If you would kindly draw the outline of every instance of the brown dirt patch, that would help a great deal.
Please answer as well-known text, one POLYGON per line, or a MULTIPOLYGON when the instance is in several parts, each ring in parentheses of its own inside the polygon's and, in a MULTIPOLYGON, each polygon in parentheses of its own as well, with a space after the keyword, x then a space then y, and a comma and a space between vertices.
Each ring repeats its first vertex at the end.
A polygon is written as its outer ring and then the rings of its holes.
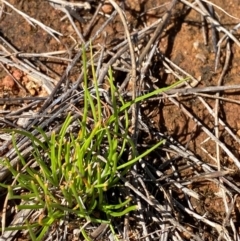
MULTIPOLYGON (((169 152, 162 157, 158 154, 153 158, 149 157, 150 165, 154 164, 162 173, 160 179, 164 180, 169 177, 180 182, 189 181, 192 177, 206 172, 201 164, 206 164, 216 171, 220 171, 217 164, 216 143, 196 123, 195 118, 213 134, 215 126, 214 118, 203 104, 198 95, 190 95, 184 96, 178 95, 175 99, 191 113, 195 119, 189 117, 181 107, 174 105, 170 98, 151 100, 145 107, 141 106, 140 110, 142 119, 151 132, 150 136, 143 131, 140 134, 146 145, 156 140, 159 133, 164 134, 166 138, 172 139, 191 152, 201 161, 198 165, 183 158, 178 162, 178 154, 169 152)), ((202 20, 200 14, 179 2, 174 9, 171 19, 161 35, 157 50, 144 80, 144 90, 148 91, 174 83, 180 77, 185 77, 189 74, 200 82, 196 87, 203 88, 210 86, 217 86, 226 60, 226 41, 222 45, 218 67, 215 71, 216 54, 212 40, 212 32, 210 24, 207 25, 207 40, 205 44, 202 32, 202 20), (166 66, 165 56, 176 65, 185 71, 186 75, 172 66, 173 75, 166 66)), ((65 51, 59 59, 55 59, 39 57, 23 57, 24 61, 28 58, 38 70, 52 78, 54 86, 58 83, 68 64, 75 54, 82 43, 68 19, 60 20, 65 14, 61 11, 53 8, 47 1, 35 0, 23 1, 9 0, 9 3, 28 15, 62 34, 58 41, 37 25, 32 26, 11 8, 4 8, 0 24, 1 38, 0 42, 2 50, 6 49, 13 59, 20 53, 30 53, 34 54, 58 51, 65 51)), ((176 188, 172 183, 159 182, 165 192, 155 195, 159 202, 164 195, 173 197, 180 203, 199 216, 199 220, 188 213, 184 213, 173 201, 171 209, 173 216, 179 216, 178 221, 184 227, 205 240, 216 240, 220 235, 212 226, 200 221, 200 216, 205 217, 215 223, 225 226, 233 241, 235 236, 229 220, 234 224, 239 237, 240 192, 239 170, 234 161, 226 152, 221 149, 219 154, 221 171, 229 171, 225 178, 235 186, 230 186, 221 179, 194 182, 186 186, 200 196, 199 200, 190 195, 187 199, 181 188, 176 188), (221 185, 225 187, 226 197, 221 193, 221 185), (236 200, 232 206, 232 199, 236 194, 236 200), (226 212, 232 208, 231 213, 226 212)), ((240 113, 239 104, 240 99, 239 90, 221 92, 220 97, 226 98, 219 101, 218 115, 224 124, 219 125, 219 139, 234 155, 236 159, 240 159, 240 143, 238 138, 240 134, 240 113), (236 137, 231 136, 224 126, 228 127, 236 137)), ((50 94, 39 82, 32 78, 30 74, 14 66, 3 63, 0 72, 0 98, 27 97, 45 97, 50 94)), ((118 1, 119 5, 124 9, 130 33, 137 32, 161 18, 169 5, 165 0, 139 1, 118 1)), ((113 48, 125 40, 125 32, 120 18, 116 16, 104 29, 105 33, 101 32, 92 44, 97 57, 102 48, 108 51, 104 59, 105 64, 117 51, 113 48)), ((93 25, 88 32, 89 24, 98 6, 98 1, 91 1, 92 10, 79 10, 78 14, 83 18, 83 22, 75 21, 77 27, 83 35, 85 42, 98 32, 114 10, 107 4, 101 9, 93 25)), ((221 85, 237 85, 239 81, 240 68, 238 63, 240 59, 240 47, 230 40, 230 61, 222 81, 221 85)), ((24 107, 28 102, 14 104, 10 102, 0 102, 0 116, 2 120, 0 128, 18 126, 17 119, 13 119, 11 123, 5 119, 8 114, 24 107)), ((126 62, 115 64, 116 81, 120 87, 132 66, 129 58, 122 55, 120 59, 126 62)), ((239 1, 215 1, 210 1, 236 17, 239 16, 240 6, 239 1)), ((232 29, 240 20, 232 18, 215 7, 217 19, 225 29, 232 29)), ((70 83, 75 82, 82 66, 77 62, 69 76, 70 83)), ((214 93, 202 97, 213 110, 215 105, 214 93)), ((144 38, 136 54, 137 59, 153 33, 144 38)), ((179 229, 180 235, 190 241, 183 229, 179 229)), ((131 85, 125 87, 127 92, 131 92, 131 85)), ((234 34, 239 40, 239 29, 234 34)), ((223 33, 217 33, 218 40, 222 37, 223 33)), ((149 216, 153 215, 154 210, 150 209, 149 216)), ((34 110, 40 110, 41 103, 34 110)), ((154 228, 150 228, 150 232, 155 232, 154 228)), ((4 146, 4 139, 0 142, 4 146)), ((141 232, 140 237, 145 236, 141 232)), ((193 236, 193 240, 198 240, 193 236)))

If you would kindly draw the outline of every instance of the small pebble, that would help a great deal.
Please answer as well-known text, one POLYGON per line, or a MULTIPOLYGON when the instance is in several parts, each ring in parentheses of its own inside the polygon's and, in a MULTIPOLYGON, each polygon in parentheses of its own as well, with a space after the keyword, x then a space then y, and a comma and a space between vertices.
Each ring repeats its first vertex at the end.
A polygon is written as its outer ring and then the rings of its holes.
POLYGON ((102 5, 102 10, 104 14, 111 14, 113 10, 113 6, 109 3, 104 3, 103 7, 102 5))
POLYGON ((12 77, 8 75, 9 76, 4 77, 4 79, 2 81, 1 85, 6 89, 12 89, 14 87, 15 83, 12 77))
POLYGON ((197 50, 199 47, 199 41, 195 41, 193 44, 194 49, 197 50))
POLYGON ((12 74, 15 79, 19 81, 20 81, 23 76, 23 73, 22 72, 18 70, 14 70, 12 74))
MULTIPOLYGON (((30 118, 24 117, 20 118, 22 117, 20 117, 17 122, 17 125, 24 128, 28 125, 28 120, 29 122, 30 118)), ((33 112, 23 112, 22 115, 28 115, 32 116, 33 114, 33 112)))
POLYGON ((206 57, 204 54, 198 53, 198 55, 197 53, 195 57, 198 59, 199 59, 204 63, 205 63, 207 58, 206 57))

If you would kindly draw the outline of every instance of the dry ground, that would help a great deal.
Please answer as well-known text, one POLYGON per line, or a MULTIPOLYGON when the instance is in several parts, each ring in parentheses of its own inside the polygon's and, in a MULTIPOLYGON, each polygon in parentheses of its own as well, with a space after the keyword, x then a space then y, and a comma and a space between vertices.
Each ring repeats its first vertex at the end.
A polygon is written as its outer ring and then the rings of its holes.
MULTIPOLYGON (((140 105, 139 148, 145 148, 160 138, 167 138, 168 142, 164 148, 143 161, 157 180, 146 181, 149 194, 141 190, 147 197, 154 196, 160 205, 170 212, 174 221, 170 221, 163 214, 157 213, 153 206, 146 202, 142 206, 146 227, 138 219, 131 221, 130 240, 152 240, 163 237, 164 232, 169 232, 167 240, 240 240, 240 183, 238 162, 240 155, 240 106, 239 84, 240 70, 239 65, 240 55, 239 30, 231 31, 236 40, 228 37, 219 44, 219 40, 224 36, 223 30, 218 31, 219 26, 204 19, 202 15, 186 3, 194 2, 190 1, 180 1, 173 7, 170 19, 158 38, 154 42, 156 48, 140 87, 140 92, 149 91, 172 84, 178 79, 190 76, 190 87, 185 85, 180 86, 182 93, 177 91, 153 98, 140 105), (230 91, 208 91, 206 87, 230 86, 238 85, 230 91), (193 89, 192 94, 186 94, 185 88, 206 88, 202 91, 193 89), (207 173, 213 173, 208 176, 203 176, 207 173)), ((24 106, 28 106, 33 100, 17 102, 16 97, 48 97, 63 75, 67 66, 72 60, 83 40, 87 42, 98 33, 92 44, 97 63, 102 50, 104 54, 102 63, 106 64, 115 56, 116 60, 112 63, 117 83, 124 94, 132 92, 132 85, 128 78, 131 68, 131 62, 128 48, 123 55, 116 56, 121 47, 119 44, 127 38, 122 22, 117 13, 113 17, 113 8, 103 3, 104 9, 99 5, 101 1, 90 1, 91 10, 80 9, 77 14, 82 17, 81 21, 74 20, 76 27, 82 35, 82 40, 68 19, 63 12, 50 6, 49 1, 37 0, 8 0, 10 4, 40 22, 62 34, 62 36, 55 34, 59 41, 37 25, 32 26, 14 10, 4 5, 0 21, 0 39, 1 55, 7 62, 0 59, 0 128, 23 126, 18 120, 24 106), (19 67, 19 59, 25 63, 33 63, 39 71, 52 79, 50 87, 38 80, 39 78, 19 67), (43 53, 63 50, 64 53, 43 57, 43 53), (112 19, 103 30, 99 30, 108 19, 112 19), (30 54, 42 54, 41 57, 30 54), (124 87, 124 80, 128 81, 124 87), (96 18, 92 16, 97 12, 96 18)), ((141 37, 138 33, 163 17, 172 2, 164 0, 128 0, 124 1, 116 1, 123 9, 135 49, 135 55, 137 62, 147 44, 153 35, 156 27, 145 32, 145 36, 141 37)), ((214 9, 213 18, 221 24, 222 29, 230 31, 240 22, 240 1, 211 0, 214 9)), ((76 63, 69 74, 70 87, 76 81, 80 73, 80 64, 76 63)), ((9 141, 0 136, 0 155, 5 156, 11 148, 9 141)), ((39 101, 30 111, 36 112, 40 110, 43 102, 39 101)), ((202 4, 211 12, 205 1, 195 1, 198 8, 202 4)), ((149 176, 140 171, 143 180, 149 180, 149 176)), ((142 68, 138 67, 137 74, 139 83, 142 68)), ((147 51, 149 56, 153 46, 147 51)))

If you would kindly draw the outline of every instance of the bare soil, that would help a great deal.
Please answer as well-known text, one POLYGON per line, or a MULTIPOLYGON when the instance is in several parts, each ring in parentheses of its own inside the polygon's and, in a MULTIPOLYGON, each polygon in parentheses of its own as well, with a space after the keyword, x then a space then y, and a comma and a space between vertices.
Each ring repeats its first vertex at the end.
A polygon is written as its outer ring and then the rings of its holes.
MULTIPOLYGON (((156 140, 156 133, 162 133, 192 152, 197 158, 211 167, 216 171, 229 171, 225 177, 239 189, 234 190, 220 179, 216 182, 207 179, 190 183, 186 186, 200 195, 199 201, 192 196, 187 198, 180 189, 172 188, 166 195, 172 196, 182 204, 186 206, 193 212, 199 215, 199 221, 190 214, 185 213, 177 205, 173 208, 179 215, 179 222, 186 228, 185 232, 178 231, 183 240, 197 240, 188 233, 201 235, 202 240, 217 240, 219 235, 211 225, 201 224, 200 215, 220 225, 225 225, 232 238, 240 235, 240 223, 239 219, 240 207, 240 186, 239 169, 229 155, 220 148, 220 152, 216 155, 216 141, 210 138, 196 122, 180 107, 183 106, 205 127, 213 134, 216 126, 214 118, 200 100, 198 94, 184 96, 179 95, 175 98, 182 106, 176 105, 166 96, 162 99, 149 100, 148 105, 140 107, 142 119, 151 131, 151 136, 142 133, 139 138, 144 138, 146 145, 156 140), (219 184, 230 190, 224 200, 219 184), (234 236, 230 223, 230 219, 236 229, 237 234, 234 236), (216 158, 220 159, 220 170, 218 168, 216 158), (235 197, 234 203, 231 201, 235 197)), ((161 36, 156 53, 151 63, 150 71, 154 84, 146 76, 146 84, 150 83, 149 91, 157 87, 163 87, 174 83, 178 77, 167 72, 161 56, 166 57, 187 73, 186 75, 175 69, 174 71, 184 78, 190 74, 200 82, 194 87, 201 88, 219 85, 219 79, 222 73, 226 59, 226 43, 222 44, 218 66, 215 70, 216 53, 214 48, 211 25, 207 24, 207 39, 204 43, 201 15, 192 9, 179 2, 174 9, 171 17, 161 36)), ((70 60, 81 43, 75 31, 67 18, 62 20, 65 15, 62 11, 53 8, 47 1, 37 0, 9 0, 8 2, 18 9, 62 34, 59 42, 38 26, 31 26, 24 18, 8 7, 4 8, 1 16, 0 27, 1 36, 0 43, 1 48, 8 48, 9 54, 14 52, 6 43, 10 43, 15 49, 15 53, 43 53, 63 50, 67 52, 61 56, 70 60)), ((219 134, 218 139, 233 153, 236 158, 240 159, 240 142, 235 140, 223 126, 227 126, 238 138, 240 134, 240 99, 239 90, 235 89, 231 91, 221 92, 219 96, 225 98, 219 101, 218 115, 225 125, 219 125, 219 134)), ((0 69, 0 98, 31 97, 47 97, 50 93, 25 73, 17 68, 3 63, 0 69)), ((166 0, 130 1, 117 1, 124 10, 130 32, 137 32, 153 23, 163 16, 169 4, 166 0)), ((101 51, 101 46, 110 51, 118 44, 125 39, 125 33, 120 17, 116 16, 98 36, 92 44, 94 51, 101 51)), ((81 10, 77 13, 84 19, 84 23, 74 20, 77 26, 87 42, 102 26, 113 10, 110 6, 104 5, 105 8, 101 8, 94 24, 88 32, 89 24, 98 5, 98 1, 91 1, 92 10, 81 10)), ((214 6, 216 17, 223 27, 230 30, 239 22, 240 2, 236 0, 229 1, 221 0, 210 0, 220 8, 214 6), (225 12, 229 13, 236 18, 228 16, 225 12), (218 8, 224 9, 224 13, 218 8)), ((161 166, 163 164, 155 158, 149 158, 150 165, 159 163, 161 172, 169 177, 186 182, 203 170, 201 165, 193 167, 184 159, 172 161, 177 169, 171 168, 167 169, 161 166), (176 171, 179 176, 174 176, 176 171)), ((220 85, 235 85, 239 84, 240 70, 239 64, 240 58, 240 46, 230 40, 230 60, 220 85)), ((55 85, 59 81, 67 66, 67 61, 47 58, 28 57, 40 70, 56 80, 55 85)), ((14 103, 10 102, 0 102, 0 128, 13 127, 19 125, 16 119, 11 122, 11 126, 4 116, 23 107, 26 102, 18 104, 14 103)), ((202 97, 214 111, 216 101, 216 92, 211 92, 202 97)), ((117 83, 121 84, 126 76, 125 72, 121 70, 115 70, 117 83)), ((79 72, 77 64, 69 76, 70 82, 75 82, 79 72)), ((172 185, 165 183, 162 188, 167 190, 172 185)), ((169 152, 168 161, 177 154, 169 152)), ((239 40, 239 29, 233 34, 239 40)), ((223 33, 217 33, 217 41, 222 37, 223 33)), ((130 91, 132 86, 128 85, 125 90, 130 91)), ((139 51, 136 55, 140 54, 143 48, 139 47, 139 51)), ((6 150, 2 152, 2 156, 8 151, 6 150)), ((148 214, 152 216, 152 209, 148 214)), ((40 106, 33 111, 39 110, 40 106)), ((4 144, 4 139, 0 143, 4 144)), ((154 228, 149 228, 153 232, 154 228)))

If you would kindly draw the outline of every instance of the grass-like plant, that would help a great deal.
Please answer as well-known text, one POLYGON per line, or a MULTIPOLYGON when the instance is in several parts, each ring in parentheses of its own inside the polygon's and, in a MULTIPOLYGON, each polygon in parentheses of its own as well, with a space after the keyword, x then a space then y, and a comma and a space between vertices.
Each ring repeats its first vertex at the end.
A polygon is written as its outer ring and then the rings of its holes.
POLYGON ((84 83, 84 101, 82 118, 77 121, 79 130, 75 133, 71 133, 72 116, 68 115, 59 132, 53 132, 49 134, 38 128, 39 136, 35 136, 29 132, 18 130, 11 131, 13 144, 23 168, 19 171, 12 167, 9 160, 3 158, 0 163, 9 168, 16 181, 11 185, 1 184, 8 192, 8 200, 20 199, 21 203, 17 206, 17 210, 29 209, 35 212, 40 210, 39 218, 34 221, 30 218, 20 226, 14 226, 6 227, 6 230, 16 229, 20 230, 27 229, 32 240, 42 240, 52 225, 70 215, 79 220, 79 227, 85 240, 91 240, 82 224, 87 221, 103 223, 109 223, 112 230, 111 223, 111 217, 120 217, 131 211, 136 209, 136 205, 131 204, 131 198, 125 199, 118 197, 118 202, 110 204, 106 194, 107 191, 119 184, 119 175, 125 175, 134 164, 141 158, 147 155, 162 144, 162 141, 140 155, 138 155, 134 145, 128 134, 129 125, 128 110, 131 105, 177 85, 179 82, 173 86, 155 91, 140 97, 133 101, 126 102, 118 95, 114 83, 114 79, 110 69, 108 79, 110 90, 110 99, 113 106, 108 106, 102 102, 98 86, 93 62, 91 66, 92 80, 95 90, 95 96, 90 92, 88 86, 88 72, 86 55, 84 52, 83 57, 84 83), (16 134, 28 137, 33 148, 31 154, 28 158, 24 158, 17 145, 16 134), (131 152, 131 160, 123 160, 123 156, 127 149, 131 152), (109 116, 102 115, 108 110, 109 116), (29 164, 29 160, 34 161, 34 165, 29 164), (123 117, 121 121, 119 116, 123 117))

